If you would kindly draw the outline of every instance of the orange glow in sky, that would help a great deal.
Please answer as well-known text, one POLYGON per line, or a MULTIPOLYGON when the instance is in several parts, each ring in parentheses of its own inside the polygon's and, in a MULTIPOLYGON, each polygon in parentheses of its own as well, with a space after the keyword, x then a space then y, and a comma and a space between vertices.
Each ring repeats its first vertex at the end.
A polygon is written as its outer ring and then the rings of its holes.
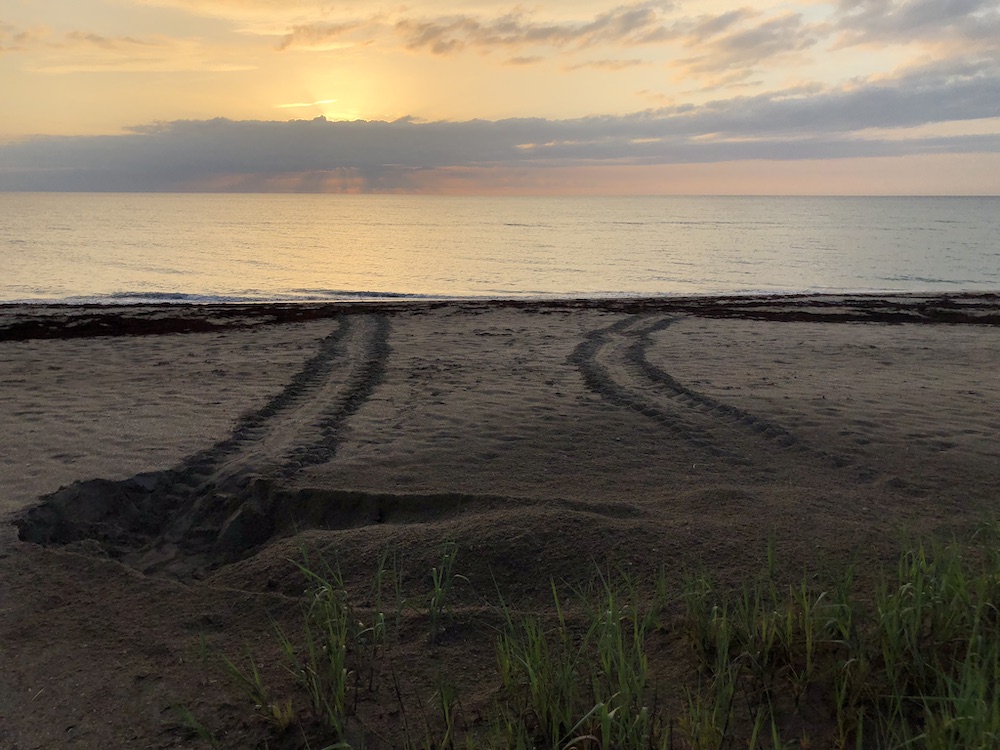
POLYGON ((536 5, 438 0, 407 5, 300 0, 13 0, 0 11, 0 189, 232 189, 341 189, 432 192, 1000 193, 1000 2, 929 3, 925 0, 794 0, 779 2, 564 0, 536 5), (192 157, 208 137, 232 147, 217 163, 192 157), (326 117, 328 128, 313 127, 308 145, 290 121, 326 117), (336 124, 355 121, 348 149, 336 124), (260 126, 241 153, 237 147, 253 126, 260 126))

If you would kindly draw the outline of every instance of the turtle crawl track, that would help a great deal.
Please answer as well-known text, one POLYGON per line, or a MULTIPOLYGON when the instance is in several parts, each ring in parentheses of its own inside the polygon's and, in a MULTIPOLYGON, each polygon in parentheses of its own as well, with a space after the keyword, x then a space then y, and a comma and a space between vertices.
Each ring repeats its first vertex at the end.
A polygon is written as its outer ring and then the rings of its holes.
POLYGON ((345 317, 321 344, 319 350, 292 379, 287 386, 258 411, 244 416, 228 438, 187 460, 178 470, 205 485, 220 487, 239 482, 251 473, 263 474, 278 479, 290 479, 305 468, 329 461, 337 450, 339 432, 344 422, 362 406, 382 380, 389 351, 388 341, 389 323, 385 316, 360 315, 345 317))
POLYGON ((634 410, 655 421, 671 434, 712 455, 739 463, 748 463, 748 457, 743 456, 731 437, 721 442, 715 434, 747 436, 768 446, 796 452, 839 468, 849 463, 849 459, 811 446, 781 426, 737 407, 691 389, 649 361, 647 354, 653 343, 653 336, 671 326, 678 318, 668 316, 639 314, 625 318, 609 326, 591 331, 571 356, 571 362, 576 365, 589 389, 611 403, 634 410))
POLYGON ((653 330, 662 330, 673 322, 672 318, 631 316, 604 328, 591 331, 571 355, 571 362, 576 365, 589 389, 611 403, 640 413, 653 420, 672 434, 714 455, 732 455, 716 443, 709 433, 682 411, 663 403, 662 399, 644 381, 640 363, 636 361, 635 347, 644 345, 653 330))
POLYGON ((359 314, 339 317, 336 327, 288 384, 261 408, 240 418, 229 436, 170 469, 116 482, 100 479, 77 482, 43 498, 41 503, 16 522, 21 540, 44 544, 65 544, 95 538, 108 553, 147 572, 171 572, 181 575, 234 560, 275 533, 271 511, 277 500, 278 488, 308 468, 331 460, 337 451, 343 425, 370 397, 383 379, 389 352, 389 321, 385 315, 359 314))

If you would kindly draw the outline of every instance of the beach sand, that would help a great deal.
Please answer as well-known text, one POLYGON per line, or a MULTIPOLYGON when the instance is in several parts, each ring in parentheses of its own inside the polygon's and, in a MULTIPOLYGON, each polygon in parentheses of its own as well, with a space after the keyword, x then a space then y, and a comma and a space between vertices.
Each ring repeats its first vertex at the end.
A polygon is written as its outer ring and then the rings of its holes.
MULTIPOLYGON (((478 604, 494 592, 518 607, 545 607, 551 580, 580 583, 601 564, 674 577, 700 566, 731 582, 762 565, 769 539, 792 572, 826 561, 891 559, 903 535, 963 534, 997 512, 1000 495, 1000 299, 993 294, 952 297, 828 297, 578 301, 116 308, 0 307, 0 747, 197 747, 173 707, 188 706, 219 734, 224 747, 246 747, 257 729, 220 674, 197 656, 200 639, 232 655, 273 644, 272 622, 293 623, 304 583, 296 563, 305 554, 335 556, 350 591, 366 591, 380 549, 400 552, 407 586, 422 587, 447 541, 458 545, 456 602, 467 614, 429 662, 415 636, 408 679, 416 686, 447 665, 459 670, 470 706, 493 690, 493 631, 474 617, 478 604)), ((369 720, 389 726, 399 720, 386 709, 369 720)))

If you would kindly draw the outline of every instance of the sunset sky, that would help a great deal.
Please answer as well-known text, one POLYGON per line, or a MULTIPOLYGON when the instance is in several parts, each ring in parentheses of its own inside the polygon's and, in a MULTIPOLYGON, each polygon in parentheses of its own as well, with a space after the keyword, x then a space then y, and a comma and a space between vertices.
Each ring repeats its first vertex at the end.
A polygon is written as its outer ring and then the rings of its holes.
POLYGON ((704 0, 624 3, 584 0, 531 3, 443 0, 407 4, 316 0, 4 0, 0 10, 0 189, 93 190, 367 191, 449 193, 619 193, 1000 194, 1000 0, 795 0, 745 3, 704 0))

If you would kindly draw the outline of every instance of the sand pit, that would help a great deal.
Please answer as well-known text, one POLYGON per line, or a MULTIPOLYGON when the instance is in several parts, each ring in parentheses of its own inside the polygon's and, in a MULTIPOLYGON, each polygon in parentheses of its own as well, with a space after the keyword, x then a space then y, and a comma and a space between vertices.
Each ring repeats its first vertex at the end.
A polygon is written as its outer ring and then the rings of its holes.
MULTIPOLYGON (((640 574, 704 566, 732 581, 761 563, 770 538, 790 567, 859 554, 876 560, 890 553, 903 530, 922 535, 967 530, 997 509, 1000 480, 1000 374, 1000 300, 984 295, 952 298, 827 298, 130 309, 9 308, 0 313, 0 414, 5 444, 0 473, 0 745, 14 747, 195 747, 170 706, 196 707, 237 747, 254 733, 221 680, 192 655, 200 636, 234 652, 270 639, 269 619, 293 620, 303 584, 295 562, 305 552, 335 555, 351 590, 365 591, 380 550, 392 547, 407 559, 405 583, 422 586, 444 543, 454 541, 467 587, 455 595, 471 613, 496 588, 516 606, 544 607, 550 580, 582 581, 598 563, 624 566, 640 574)), ((490 627, 471 618, 440 663, 492 662, 490 627)), ((488 677, 469 674, 470 694, 488 694, 488 677)))

